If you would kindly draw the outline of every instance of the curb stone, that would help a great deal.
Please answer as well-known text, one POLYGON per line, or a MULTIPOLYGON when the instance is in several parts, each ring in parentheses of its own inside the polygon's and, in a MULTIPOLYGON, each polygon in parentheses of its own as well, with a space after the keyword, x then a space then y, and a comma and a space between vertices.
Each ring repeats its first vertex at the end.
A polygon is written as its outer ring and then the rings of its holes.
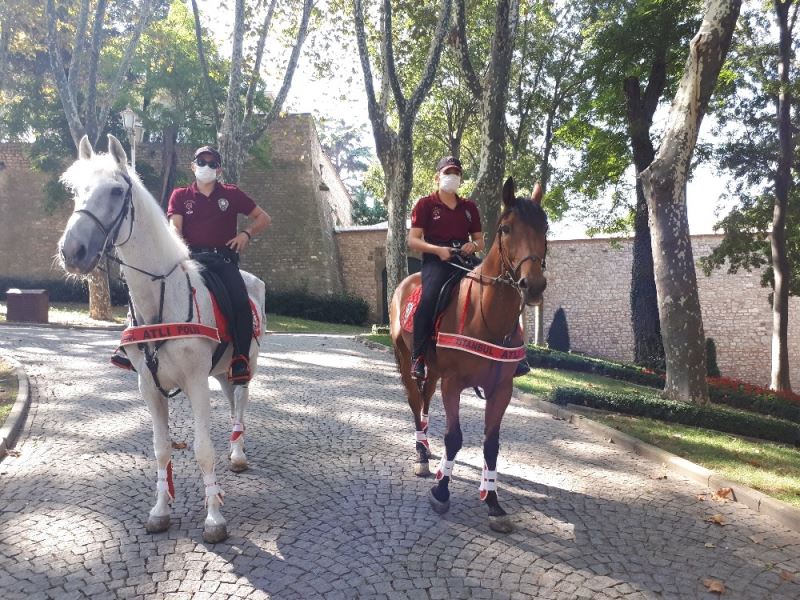
POLYGON ((626 450, 653 462, 659 463, 667 470, 700 484, 713 491, 726 487, 732 490, 734 500, 761 514, 767 515, 789 529, 800 532, 800 509, 742 484, 725 479, 713 471, 691 462, 589 418, 591 415, 612 414, 608 412, 570 404, 563 407, 542 400, 530 394, 514 389, 514 396, 537 409, 569 422, 579 428, 593 433, 626 450))
POLYGON ((28 378, 21 363, 7 355, 3 353, 2 358, 14 367, 18 381, 18 388, 16 400, 2 427, 0 427, 0 461, 8 454, 8 449, 13 446, 20 431, 25 421, 30 403, 30 388, 28 378))

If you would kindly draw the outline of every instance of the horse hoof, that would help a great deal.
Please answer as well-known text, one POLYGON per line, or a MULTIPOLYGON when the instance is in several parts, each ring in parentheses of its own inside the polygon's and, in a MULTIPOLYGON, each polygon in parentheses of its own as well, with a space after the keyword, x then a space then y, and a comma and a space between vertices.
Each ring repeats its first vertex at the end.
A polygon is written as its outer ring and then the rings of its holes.
POLYGON ((449 509, 450 505, 450 501, 449 499, 443 502, 438 500, 433 494, 432 491, 429 496, 430 505, 437 514, 445 514, 449 509))
POLYGON ((506 514, 502 516, 489 516, 489 525, 492 530, 501 533, 511 533, 513 530, 513 526, 510 519, 506 514))
POLYGON ((414 466, 414 472, 416 476, 421 477, 426 477, 432 475, 429 468, 429 464, 426 460, 425 462, 416 462, 414 466))
POLYGON ((236 460, 238 461, 230 460, 229 467, 231 471, 238 473, 245 471, 250 467, 247 462, 245 458, 245 460, 236 460))
POLYGON ((151 516, 148 517, 146 524, 146 531, 151 534, 163 532, 169 528, 170 522, 170 515, 160 516, 151 516))
POLYGON ((218 543, 224 541, 228 536, 227 527, 224 525, 208 525, 204 527, 203 536, 203 541, 210 544, 218 543))

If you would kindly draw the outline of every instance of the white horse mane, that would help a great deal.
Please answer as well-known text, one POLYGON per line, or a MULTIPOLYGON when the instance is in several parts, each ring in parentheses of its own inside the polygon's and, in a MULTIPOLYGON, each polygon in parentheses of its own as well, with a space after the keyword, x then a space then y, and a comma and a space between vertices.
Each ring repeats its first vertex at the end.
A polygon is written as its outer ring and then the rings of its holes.
MULTIPOLYGON (((178 233, 168 223, 166 217, 158 203, 133 170, 126 166, 125 170, 132 184, 132 202, 135 208, 135 227, 151 232, 153 245, 147 252, 171 264, 186 261, 190 258, 189 249, 178 233)), ((110 153, 95 153, 88 159, 78 159, 60 176, 60 181, 75 194, 76 204, 86 188, 92 187, 91 181, 96 183, 112 180, 122 183, 119 176, 119 165, 110 153)), ((123 242, 130 224, 126 221, 121 228, 118 241, 123 242)), ((186 266, 195 267, 193 263, 186 266)))

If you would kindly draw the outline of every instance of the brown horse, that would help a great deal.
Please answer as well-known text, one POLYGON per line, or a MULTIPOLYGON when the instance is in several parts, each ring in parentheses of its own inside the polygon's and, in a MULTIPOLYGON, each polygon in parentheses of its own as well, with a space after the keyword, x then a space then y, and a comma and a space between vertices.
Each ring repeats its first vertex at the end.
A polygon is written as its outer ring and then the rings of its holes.
MULTIPOLYGON (((417 460, 414 471, 418 475, 429 475, 428 461, 431 455, 427 443, 427 417, 430 400, 440 379, 446 419, 445 454, 437 472, 437 483, 432 487, 429 499, 435 511, 441 514, 449 509, 449 481, 456 455, 462 445, 462 434, 459 421, 460 393, 468 387, 483 387, 486 399, 483 451, 485 464, 479 496, 488 506, 490 528, 506 533, 512 530, 510 519, 498 503, 496 489, 496 469, 501 421, 511 399, 516 361, 502 362, 461 350, 434 346, 431 341, 425 356, 429 376, 421 386, 411 375, 412 334, 404 331, 401 325, 401 313, 411 293, 421 285, 420 274, 414 274, 402 281, 393 294, 390 312, 391 334, 398 365, 415 423, 417 460)), ((495 240, 483 262, 465 276, 441 317, 439 333, 455 333, 477 340, 500 346, 522 346, 524 341, 517 321, 524 306, 539 303, 546 285, 543 269, 546 252, 547 217, 541 206, 542 189, 537 183, 531 198, 514 197, 514 183, 510 177, 503 187, 503 211, 498 221, 495 240)))

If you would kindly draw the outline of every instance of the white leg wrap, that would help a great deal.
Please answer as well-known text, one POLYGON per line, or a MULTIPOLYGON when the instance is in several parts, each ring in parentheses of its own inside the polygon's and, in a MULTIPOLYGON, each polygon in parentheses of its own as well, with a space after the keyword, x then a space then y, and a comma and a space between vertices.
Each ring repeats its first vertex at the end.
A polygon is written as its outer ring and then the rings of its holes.
POLYGON ((446 458, 446 453, 443 453, 441 460, 436 473, 436 480, 438 481, 442 479, 446 476, 450 477, 452 474, 454 464, 454 460, 449 462, 446 458))
POLYGON ((479 487, 480 498, 483 502, 487 498, 490 491, 497 491, 497 470, 488 470, 487 466, 484 465, 480 488, 479 487))
POLYGON ((423 431, 427 433, 428 430, 429 416, 428 414, 422 413, 421 416, 421 423, 423 431))
POLYGON ((224 492, 221 487, 217 484, 215 474, 213 473, 204 477, 205 491, 205 500, 207 505, 209 497, 216 497, 221 505, 224 505, 224 492))
POLYGON ((244 425, 238 422, 234 422, 232 427, 232 431, 230 441, 235 441, 240 438, 243 434, 245 430, 244 425))
POLYGON ((168 496, 170 501, 174 500, 174 492, 171 488, 169 479, 170 475, 167 469, 157 469, 157 492, 166 492, 168 496))
POLYGON ((423 444, 426 448, 430 447, 426 431, 415 431, 415 441, 423 444))

